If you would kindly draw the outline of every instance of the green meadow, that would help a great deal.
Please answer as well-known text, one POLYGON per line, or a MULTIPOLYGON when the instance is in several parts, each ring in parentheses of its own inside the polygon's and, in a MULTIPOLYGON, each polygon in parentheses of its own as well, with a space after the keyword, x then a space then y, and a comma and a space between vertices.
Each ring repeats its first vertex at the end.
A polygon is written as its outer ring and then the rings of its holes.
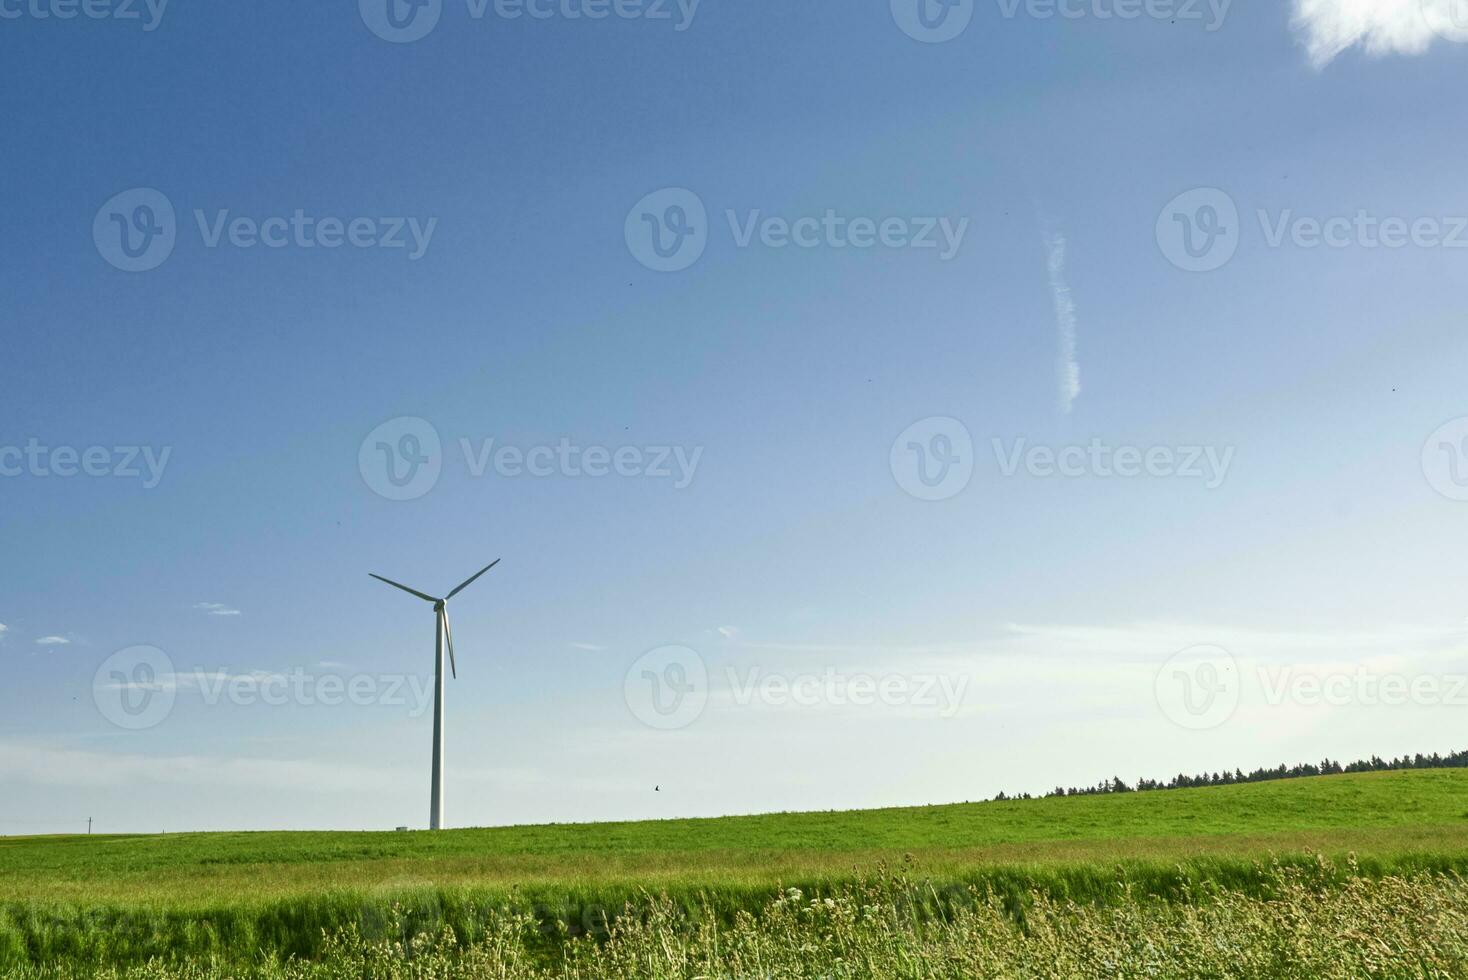
MULTIPOLYGON (((1302 909, 1325 893, 1351 897, 1357 910, 1387 901, 1371 888, 1406 890, 1442 903, 1449 932, 1462 897, 1458 875, 1468 870, 1468 770, 1445 769, 1342 775, 1195 789, 863 811, 402 833, 299 832, 0 838, 0 974, 81 975, 107 967, 151 969, 147 976, 278 975, 351 954, 367 963, 377 942, 394 951, 377 970, 354 965, 341 976, 410 976, 392 971, 439 956, 472 957, 479 946, 510 929, 527 974, 603 976, 570 967, 587 949, 614 956, 629 929, 648 929, 655 912, 681 924, 677 946, 713 929, 759 936, 762 922, 778 922, 787 895, 900 911, 901 928, 949 928, 986 909, 1020 924, 1053 915, 1056 929, 1103 930, 1086 916, 1178 916, 1181 909, 1226 909, 1239 902, 1274 903, 1296 888, 1302 909)), ((908 936, 914 946, 949 944, 951 934, 908 936)), ((668 949, 668 940, 643 937, 650 948, 668 949)), ((698 975, 672 966, 669 976, 698 975)))

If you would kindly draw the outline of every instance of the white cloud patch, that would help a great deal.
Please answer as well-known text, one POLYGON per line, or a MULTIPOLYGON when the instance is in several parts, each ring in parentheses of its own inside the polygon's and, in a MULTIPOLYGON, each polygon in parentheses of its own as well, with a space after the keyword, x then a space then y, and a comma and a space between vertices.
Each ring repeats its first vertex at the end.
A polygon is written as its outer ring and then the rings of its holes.
POLYGON ((607 649, 603 646, 591 643, 579 642, 573 642, 569 645, 574 649, 591 652, 598 652, 607 649))
POLYGON ((1077 321, 1076 308, 1065 274, 1067 240, 1061 233, 1048 236, 1046 243, 1048 254, 1047 266, 1058 331, 1059 348, 1057 358, 1057 374, 1060 412, 1069 414, 1081 390, 1079 365, 1077 359, 1077 321))
POLYGON ((53 646, 68 645, 72 642, 66 637, 58 635, 42 636, 35 641, 38 646, 53 646))
POLYGON ((8 627, 4 624, 0 622, 0 640, 3 640, 5 634, 8 630, 8 627))
POLYGON ((203 611, 212 616, 237 616, 241 615, 241 611, 221 603, 207 602, 195 603, 194 608, 198 610, 203 611))
POLYGON ((1461 0, 1295 0, 1292 24, 1303 43, 1312 64, 1322 68, 1351 47, 1360 46, 1370 57, 1393 54, 1416 55, 1424 53, 1439 36, 1468 40, 1468 13, 1461 0))

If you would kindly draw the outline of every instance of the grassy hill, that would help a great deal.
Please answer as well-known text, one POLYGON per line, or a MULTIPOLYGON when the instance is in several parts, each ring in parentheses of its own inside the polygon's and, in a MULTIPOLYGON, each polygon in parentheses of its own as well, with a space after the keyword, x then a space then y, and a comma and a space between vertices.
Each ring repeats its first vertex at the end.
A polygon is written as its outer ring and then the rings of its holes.
POLYGON ((844 812, 784 814, 704 819, 456 830, 439 833, 288 832, 0 838, 0 900, 204 900, 297 896, 325 888, 390 886, 410 878, 415 885, 702 881, 723 886, 732 874, 741 881, 777 884, 796 875, 838 874, 849 866, 914 856, 927 867, 950 869, 999 863, 1043 864, 1153 858, 1170 861, 1196 856, 1249 856, 1305 850, 1389 857, 1413 852, 1468 853, 1468 770, 1429 770, 1320 777, 1200 789, 844 812))
POLYGON ((1111 903, 1128 884, 1136 895, 1176 899, 1203 882, 1248 893, 1270 888, 1272 860, 1308 866, 1317 854, 1355 858, 1367 875, 1429 870, 1468 871, 1468 770, 1428 770, 1343 775, 1199 789, 866 811, 769 815, 712 819, 462 830, 439 833, 248 833, 0 838, 0 965, 50 955, 81 960, 101 955, 131 959, 173 951, 217 953, 235 946, 310 954, 324 929, 383 918, 393 902, 452 923, 496 903, 519 903, 573 927, 653 891, 727 915, 764 904, 779 886, 819 891, 868 878, 880 868, 898 868, 939 888, 973 883, 1016 897, 1037 890, 1064 899, 1111 903))

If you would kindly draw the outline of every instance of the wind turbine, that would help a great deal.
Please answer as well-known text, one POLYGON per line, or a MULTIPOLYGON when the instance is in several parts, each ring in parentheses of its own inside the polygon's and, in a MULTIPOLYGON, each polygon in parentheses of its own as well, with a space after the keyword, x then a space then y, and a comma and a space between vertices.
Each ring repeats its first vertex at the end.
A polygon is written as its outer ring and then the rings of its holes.
POLYGON ((447 649, 450 667, 455 679, 457 675, 451 632, 446 610, 447 602, 500 562, 500 558, 496 560, 463 582, 441 599, 436 598, 402 584, 373 573, 369 576, 433 604, 436 620, 435 665, 435 687, 430 815, 430 830, 438 830, 442 828, 444 796, 443 772, 444 738, 444 683, 443 672, 445 649, 447 649))

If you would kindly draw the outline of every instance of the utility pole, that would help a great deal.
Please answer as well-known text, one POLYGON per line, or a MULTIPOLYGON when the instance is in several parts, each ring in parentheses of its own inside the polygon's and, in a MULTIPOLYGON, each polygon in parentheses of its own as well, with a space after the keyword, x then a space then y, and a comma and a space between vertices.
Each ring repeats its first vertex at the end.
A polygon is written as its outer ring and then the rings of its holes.
POLYGON ((88 835, 91 835, 92 831, 92 826, 93 818, 89 817, 88 820, 88 835))

